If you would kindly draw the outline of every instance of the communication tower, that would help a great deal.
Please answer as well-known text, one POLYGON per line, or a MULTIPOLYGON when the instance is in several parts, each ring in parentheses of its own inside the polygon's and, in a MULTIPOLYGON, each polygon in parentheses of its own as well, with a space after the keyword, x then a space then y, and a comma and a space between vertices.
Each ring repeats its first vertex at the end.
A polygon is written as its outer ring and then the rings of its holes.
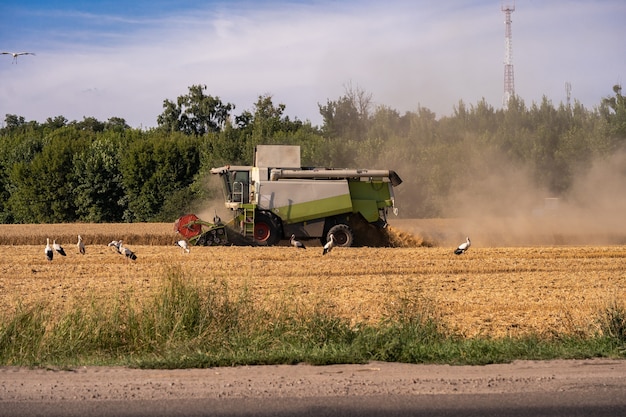
POLYGON ((514 70, 512 60, 512 47, 511 14, 515 9, 515 4, 511 5, 502 4, 501 9, 505 15, 505 49, 504 72, 504 86, 503 107, 507 107, 510 98, 515 94, 514 81, 514 70))

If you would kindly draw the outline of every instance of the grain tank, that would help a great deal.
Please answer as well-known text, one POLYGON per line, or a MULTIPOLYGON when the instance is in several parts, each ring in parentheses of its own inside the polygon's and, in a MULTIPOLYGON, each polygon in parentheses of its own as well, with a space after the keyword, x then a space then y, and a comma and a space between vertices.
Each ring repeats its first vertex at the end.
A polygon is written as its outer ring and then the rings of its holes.
POLYGON ((380 170, 306 167, 300 165, 300 146, 274 145, 258 145, 255 150, 254 166, 236 166, 230 165, 212 169, 212 174, 219 175, 222 181, 226 207, 234 212, 233 226, 244 236, 252 238, 258 244, 273 245, 294 235, 299 239, 319 239, 323 245, 332 233, 338 246, 350 247, 356 242, 367 246, 367 236, 360 236, 355 232, 365 225, 370 229, 384 229, 387 225, 387 215, 389 208, 396 215, 393 187, 400 185, 403 180, 392 170, 380 170))

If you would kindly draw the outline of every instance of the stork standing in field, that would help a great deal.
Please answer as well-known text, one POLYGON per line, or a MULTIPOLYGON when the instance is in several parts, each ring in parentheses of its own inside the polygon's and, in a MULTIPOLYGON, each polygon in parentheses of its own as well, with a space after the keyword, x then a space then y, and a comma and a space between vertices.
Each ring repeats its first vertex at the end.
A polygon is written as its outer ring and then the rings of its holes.
POLYGON ((119 253, 125 256, 129 259, 135 261, 137 258, 136 254, 133 251, 128 248, 123 246, 122 242, 120 239, 118 249, 119 253))
POLYGON ((50 261, 54 260, 53 259, 54 252, 52 248, 49 243, 49 238, 47 238, 47 242, 44 252, 45 250, 45 255, 47 260, 50 261))
POLYGON ((290 241, 291 245, 299 249, 306 249, 305 245, 301 242, 295 239, 295 234, 292 234, 290 241))
POLYGON ((468 250, 471 245, 471 242, 469 237, 466 237, 466 242, 462 243, 455 251, 454 253, 457 255, 460 255, 464 253, 468 250))
POLYGON ((190 253, 190 251, 189 246, 187 241, 183 239, 176 241, 175 244, 175 245, 180 246, 178 247, 182 248, 182 253, 190 253))
POLYGON ((12 55, 13 59, 12 63, 13 63, 17 64, 17 60, 18 56, 23 55, 35 55, 34 53, 30 52, 16 52, 18 53, 12 52, 6 52, 4 51, 0 53, 0 54, 5 55, 12 55))
POLYGON ((60 244, 56 243, 56 240, 53 240, 53 249, 58 253, 63 256, 66 256, 66 252, 65 252, 63 247, 60 244))
POLYGON ((322 254, 324 255, 328 253, 332 250, 335 245, 334 235, 330 233, 329 237, 329 241, 324 245, 322 254))
POLYGON ((83 255, 85 254, 85 246, 80 235, 78 235, 78 238, 77 247, 80 254, 83 255))

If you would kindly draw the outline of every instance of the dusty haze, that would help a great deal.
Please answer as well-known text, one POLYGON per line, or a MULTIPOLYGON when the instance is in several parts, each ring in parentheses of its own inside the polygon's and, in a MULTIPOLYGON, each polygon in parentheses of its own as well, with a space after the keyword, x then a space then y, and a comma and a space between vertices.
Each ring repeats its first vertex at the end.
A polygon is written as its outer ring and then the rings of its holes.
MULTIPOLYGON (((558 197, 535 185, 530 170, 523 166, 514 164, 505 157, 493 154, 477 156, 467 162, 466 177, 456 179, 447 196, 441 196, 445 221, 434 219, 408 219, 403 208, 407 208, 418 199, 426 198, 420 193, 420 182, 416 167, 405 161, 374 163, 367 165, 387 169, 396 169, 405 182, 399 186, 405 188, 397 202, 400 212, 399 218, 389 213, 390 223, 396 232, 412 234, 417 242, 427 242, 436 246, 454 246, 464 241, 466 236, 471 237, 473 246, 575 245, 594 244, 626 244, 626 151, 622 150, 605 159, 597 161, 575 178, 569 193, 558 197)), ((216 213, 225 221, 232 219, 232 212, 225 208, 219 179, 212 175, 207 180, 207 186, 215 191, 215 198, 198 205, 195 213, 203 220, 211 221, 216 213)))
MULTIPOLYGON (((569 192, 562 196, 555 196, 534 184, 529 170, 492 155, 482 160, 470 162, 465 179, 459 179, 448 196, 444 196, 446 217, 451 220, 444 222, 433 220, 412 223, 404 219, 391 219, 391 224, 430 239, 441 245, 451 245, 460 243, 469 235, 474 246, 504 246, 581 244, 626 244, 626 151, 621 151, 606 159, 596 161, 585 171, 576 176, 569 192)), ((411 203, 410 198, 398 202, 400 207, 411 203)), ((412 172, 399 172, 404 177, 410 177, 412 172)))

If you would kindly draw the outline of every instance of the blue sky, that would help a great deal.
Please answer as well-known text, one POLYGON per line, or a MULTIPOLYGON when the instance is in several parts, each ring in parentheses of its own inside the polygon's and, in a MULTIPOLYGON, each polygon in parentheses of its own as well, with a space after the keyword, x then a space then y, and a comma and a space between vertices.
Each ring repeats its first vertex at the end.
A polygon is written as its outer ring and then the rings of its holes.
MULTIPOLYGON (((154 127, 164 99, 174 100, 194 84, 207 84, 207 93, 236 105, 235 114, 251 109, 259 95, 272 94, 275 104, 284 103, 288 115, 320 125, 318 105, 340 97, 348 84, 372 94, 374 105, 385 105, 404 113, 424 106, 440 116, 450 115, 460 99, 471 106, 484 98, 492 107, 501 108, 503 94, 504 16, 500 7, 513 1, 356 1, 296 0, 252 1, 163 1, 3 1, 0 7, 0 51, 34 51, 37 56, 21 56, 15 65, 9 55, 0 56, 0 123, 8 113, 39 121, 60 115, 75 121, 88 115, 104 121, 111 117, 123 117, 133 127, 154 127)), ((529 105, 546 96, 555 104, 566 101, 565 82, 572 84, 572 97, 590 109, 612 93, 612 86, 626 79, 626 2, 619 0, 578 1, 574 0, 517 0, 512 16, 513 54, 516 93, 529 105)))

